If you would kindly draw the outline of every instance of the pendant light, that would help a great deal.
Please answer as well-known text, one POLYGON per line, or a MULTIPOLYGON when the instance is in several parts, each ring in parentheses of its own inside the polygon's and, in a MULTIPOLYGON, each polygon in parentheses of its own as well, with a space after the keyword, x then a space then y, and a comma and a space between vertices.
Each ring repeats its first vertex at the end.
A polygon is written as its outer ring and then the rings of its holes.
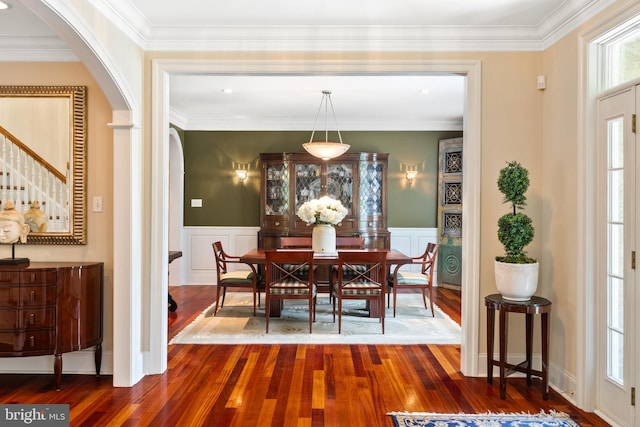
POLYGON ((331 91, 323 90, 322 92, 323 96, 318 111, 309 143, 303 143, 303 148, 309 153, 315 157, 327 160, 338 157, 346 152, 351 146, 343 143, 340 132, 337 128, 337 123, 331 99, 331 91), (319 141, 313 142, 314 135, 318 119, 324 103, 325 111, 325 141, 323 142, 319 141), (333 142, 328 140, 328 113, 329 107, 330 105, 333 118, 339 138, 339 142, 333 142))

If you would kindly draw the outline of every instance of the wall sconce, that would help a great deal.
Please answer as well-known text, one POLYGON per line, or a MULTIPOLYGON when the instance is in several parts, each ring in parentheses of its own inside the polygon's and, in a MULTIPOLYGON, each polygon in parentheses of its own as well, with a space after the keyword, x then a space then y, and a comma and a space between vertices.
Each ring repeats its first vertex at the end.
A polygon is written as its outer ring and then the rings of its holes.
POLYGON ((406 179, 412 184, 417 175, 417 170, 407 170, 406 173, 406 179))
POLYGON ((247 170, 239 169, 238 168, 235 172, 240 181, 243 182, 247 179, 248 175, 247 170))

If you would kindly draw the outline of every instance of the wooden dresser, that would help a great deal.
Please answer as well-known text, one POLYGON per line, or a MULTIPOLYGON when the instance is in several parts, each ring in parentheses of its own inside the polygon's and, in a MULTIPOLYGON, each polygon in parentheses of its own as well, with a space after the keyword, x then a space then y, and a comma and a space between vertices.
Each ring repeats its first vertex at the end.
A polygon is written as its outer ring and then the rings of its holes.
POLYGON ((102 350, 101 345, 103 337, 103 263, 41 262, 14 266, 0 265, 0 357, 19 357, 43 355, 54 355, 54 375, 56 388, 60 389, 62 373, 62 354, 89 348, 95 346, 95 357, 96 375, 100 373, 102 350))

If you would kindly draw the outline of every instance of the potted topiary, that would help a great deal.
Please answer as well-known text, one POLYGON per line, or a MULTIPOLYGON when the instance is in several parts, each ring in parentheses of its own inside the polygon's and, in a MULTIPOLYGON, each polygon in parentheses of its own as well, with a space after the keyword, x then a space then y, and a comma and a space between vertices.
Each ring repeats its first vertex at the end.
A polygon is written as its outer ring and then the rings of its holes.
POLYGON ((523 209, 526 204, 526 198, 524 194, 528 188, 529 182, 528 170, 515 161, 511 161, 500 171, 497 184, 499 189, 504 195, 504 203, 511 203, 511 211, 498 219, 498 239, 503 244, 505 251, 505 256, 497 256, 495 263, 495 273, 496 285, 503 298, 518 301, 528 301, 536 291, 538 282, 538 262, 527 255, 524 249, 533 239, 535 231, 530 217, 519 211, 523 209))

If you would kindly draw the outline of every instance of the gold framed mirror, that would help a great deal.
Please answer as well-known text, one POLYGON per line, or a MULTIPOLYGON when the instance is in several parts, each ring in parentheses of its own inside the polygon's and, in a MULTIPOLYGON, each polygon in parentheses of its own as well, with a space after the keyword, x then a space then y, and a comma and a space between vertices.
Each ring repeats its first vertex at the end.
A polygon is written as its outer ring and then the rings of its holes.
POLYGON ((13 201, 16 207, 24 216, 31 229, 27 237, 27 244, 86 244, 86 86, 0 86, 0 202, 13 201))

